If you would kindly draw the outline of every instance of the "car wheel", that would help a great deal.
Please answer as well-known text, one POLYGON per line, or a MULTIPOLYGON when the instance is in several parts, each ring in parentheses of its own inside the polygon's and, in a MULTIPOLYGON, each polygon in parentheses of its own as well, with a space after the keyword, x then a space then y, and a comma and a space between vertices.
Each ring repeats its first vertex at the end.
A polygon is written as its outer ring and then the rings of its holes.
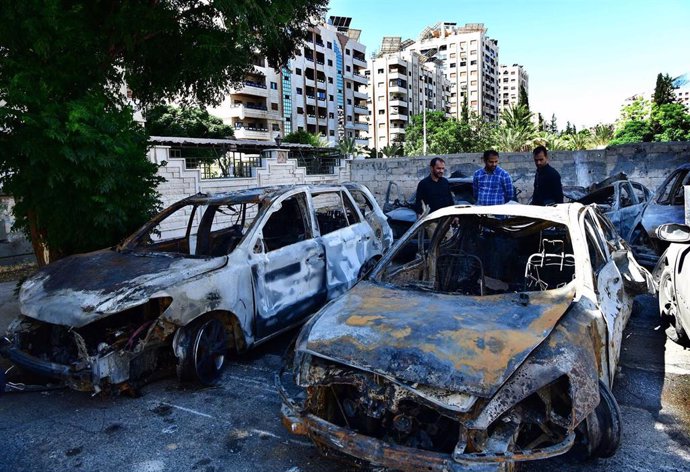
POLYGON ((589 458, 605 458, 613 456, 620 445, 621 435, 621 415, 619 407, 615 398, 609 388, 600 379, 599 384, 600 403, 590 415, 586 418, 586 432, 587 454, 589 458))
POLYGON ((666 263, 659 279, 659 310, 662 322, 666 328, 665 331, 669 339, 685 347, 690 347, 690 340, 680 321, 678 314, 678 308, 675 289, 673 281, 673 269, 666 263))
POLYGON ((183 342, 184 356, 178 364, 178 377, 180 381, 196 381, 204 385, 214 385, 219 378, 224 367, 227 355, 228 341, 226 329, 222 322, 217 318, 210 318, 189 327, 189 334, 183 342))

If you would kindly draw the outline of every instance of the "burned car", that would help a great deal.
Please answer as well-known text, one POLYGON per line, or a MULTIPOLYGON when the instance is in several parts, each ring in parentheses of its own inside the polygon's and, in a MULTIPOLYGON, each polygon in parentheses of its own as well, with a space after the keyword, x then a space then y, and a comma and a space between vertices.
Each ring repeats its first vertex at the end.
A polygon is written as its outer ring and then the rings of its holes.
MULTIPOLYGON (((417 219, 414 207, 416 199, 416 192, 412 193, 409 198, 405 198, 404 194, 400 191, 398 184, 394 182, 389 182, 386 194, 386 199, 383 209, 387 217, 395 239, 399 239, 414 223, 417 219)), ((473 181, 472 177, 450 177, 448 179, 455 204, 474 204, 475 200, 473 194, 473 181)))
POLYGON ((597 204, 602 212, 606 215, 614 226, 619 235, 628 241, 631 234, 634 222, 642 212, 646 203, 652 198, 652 192, 641 183, 628 180, 624 172, 616 175, 594 184, 587 188, 581 187, 564 187, 564 195, 571 200, 584 204, 597 204))
POLYGON ((666 334, 673 341, 685 347, 690 347, 690 339, 688 335, 690 331, 690 226, 678 224, 665 224, 659 226, 655 231, 658 239, 670 244, 660 259, 654 271, 654 276, 658 283, 658 291, 659 311, 666 334))
POLYGON ((512 470, 514 463, 560 455, 576 446, 589 456, 610 457, 619 445, 621 430, 620 412, 611 390, 621 349, 622 332, 630 316, 634 294, 655 290, 650 274, 636 263, 629 249, 594 206, 567 204, 545 207, 508 204, 488 207, 457 206, 441 209, 420 220, 353 290, 322 308, 303 328, 296 342, 292 360, 275 379, 283 402, 283 423, 292 433, 308 435, 322 451, 368 465, 406 471, 512 470), (420 241, 417 254, 402 262, 395 253, 414 239, 420 241), (430 231, 432 235, 429 246, 420 243, 430 231))
POLYGON ((684 205, 685 199, 684 186, 690 185, 690 164, 683 164, 674 170, 659 187, 654 196, 633 223, 632 231, 628 239, 634 250, 642 249, 637 256, 638 260, 652 266, 658 261, 658 257, 663 253, 668 246, 668 242, 659 239, 655 231, 659 225, 670 223, 684 224, 684 205), (644 247, 652 249, 645 252, 644 247))
POLYGON ((23 370, 64 381, 71 388, 88 391, 135 389, 147 377, 168 365, 176 369, 181 380, 194 380, 208 385, 217 379, 228 355, 240 353, 299 323, 328 301, 352 287, 364 272, 380 258, 392 241, 392 234, 378 205, 366 187, 350 184, 346 186, 291 186, 253 189, 219 194, 198 194, 176 202, 115 248, 69 257, 46 266, 22 285, 19 298, 21 314, 11 325, 2 353, 23 370))

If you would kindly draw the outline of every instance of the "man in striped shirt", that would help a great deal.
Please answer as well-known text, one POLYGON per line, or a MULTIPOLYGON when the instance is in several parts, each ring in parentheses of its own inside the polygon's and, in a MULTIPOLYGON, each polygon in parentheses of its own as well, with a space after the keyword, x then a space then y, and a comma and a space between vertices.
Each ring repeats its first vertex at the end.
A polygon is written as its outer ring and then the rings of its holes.
POLYGON ((484 152, 483 159, 485 166, 474 173, 473 180, 473 191, 476 205, 497 205, 502 204, 514 199, 514 189, 511 177, 505 170, 498 166, 499 158, 498 152, 494 150, 488 150, 484 152))

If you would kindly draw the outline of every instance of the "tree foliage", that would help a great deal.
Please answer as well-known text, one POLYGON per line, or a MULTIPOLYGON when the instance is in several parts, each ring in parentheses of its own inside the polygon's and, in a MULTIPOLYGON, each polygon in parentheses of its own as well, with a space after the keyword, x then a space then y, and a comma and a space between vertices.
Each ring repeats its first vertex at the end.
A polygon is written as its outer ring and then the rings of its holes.
POLYGON ((661 105, 675 103, 676 101, 674 90, 673 78, 668 74, 659 73, 657 76, 655 88, 652 100, 655 105, 661 105))
POLYGON ((156 136, 190 137, 203 138, 232 138, 234 134, 233 128, 223 123, 221 119, 210 114, 204 109, 196 107, 179 107, 167 105, 158 105, 151 108, 145 112, 146 122, 146 130, 149 135, 156 136))
POLYGON ((528 111, 530 110, 529 103, 528 95, 524 85, 520 85, 518 101, 518 106, 522 106, 526 108, 528 111))
MULTIPOLYGON (((491 140, 492 124, 484 121, 472 112, 466 122, 447 117, 440 111, 431 111, 426 113, 427 137, 427 154, 446 154, 464 152, 478 152, 486 149, 491 140)), ((405 130, 405 155, 422 155, 423 147, 423 116, 419 114, 412 117, 411 122, 405 130)))
POLYGON ((4 191, 11 193, 17 201, 14 212, 18 227, 30 233, 39 262, 113 243, 147 219, 156 206, 156 167, 146 160, 146 133, 134 121, 124 89, 126 83, 141 106, 176 100, 204 104, 218 103, 226 92, 252 68, 254 54, 267 55, 272 66, 283 64, 295 49, 295 44, 307 35, 309 20, 324 11, 326 0, 220 1, 172 0, 153 2, 117 2, 98 0, 24 0, 20 2, 4 2, 0 12, 0 102, 6 102, 0 109, 0 172, 4 191))
POLYGON ((304 130, 298 130, 284 136, 283 142, 288 143, 305 144, 310 145, 315 147, 319 147, 319 134, 312 134, 304 130))

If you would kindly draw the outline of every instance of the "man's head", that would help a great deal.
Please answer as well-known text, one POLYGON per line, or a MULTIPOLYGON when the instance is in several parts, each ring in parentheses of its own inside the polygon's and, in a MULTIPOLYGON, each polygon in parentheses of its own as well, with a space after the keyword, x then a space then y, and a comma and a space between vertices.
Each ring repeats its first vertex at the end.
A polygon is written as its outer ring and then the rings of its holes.
POLYGON ((499 155, 497 151, 493 150, 486 150, 483 155, 483 159, 485 166, 485 170, 492 173, 498 166, 499 162, 499 155))
POLYGON ((442 177, 445 171, 445 162, 441 157, 436 157, 430 160, 430 174, 434 182, 442 177))
POLYGON ((545 147, 540 145, 536 147, 533 151, 533 156, 535 164, 538 169, 545 167, 548 163, 548 152, 545 147))

